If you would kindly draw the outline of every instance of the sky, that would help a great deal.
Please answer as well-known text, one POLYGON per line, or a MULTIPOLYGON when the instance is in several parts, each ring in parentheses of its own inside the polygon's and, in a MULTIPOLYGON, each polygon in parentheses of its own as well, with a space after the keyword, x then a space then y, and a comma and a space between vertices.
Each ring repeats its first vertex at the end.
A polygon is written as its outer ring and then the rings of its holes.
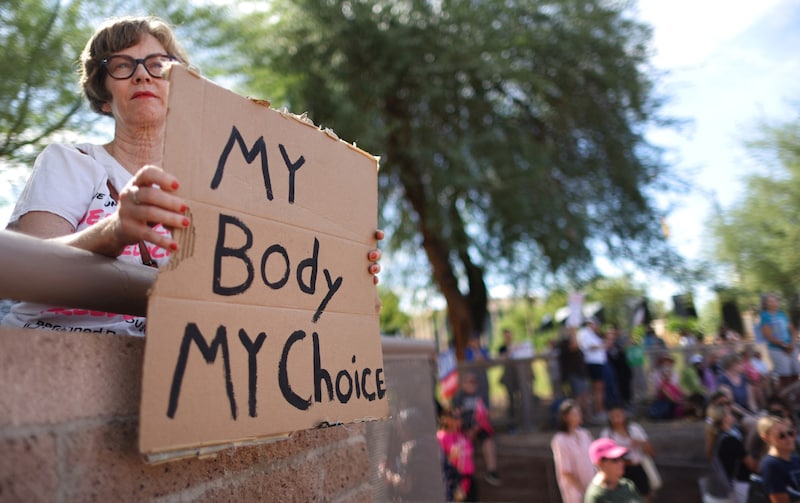
MULTIPOLYGON (((800 0, 639 0, 639 18, 653 27, 654 66, 666 74, 659 81, 658 91, 669 98, 662 111, 666 116, 688 120, 682 131, 653 131, 647 136, 653 143, 669 148, 668 158, 679 172, 692 183, 693 189, 683 194, 670 196, 667 201, 672 210, 667 218, 670 234, 669 241, 681 254, 690 259, 706 258, 711 253, 706 225, 715 201, 725 208, 730 207, 743 194, 743 177, 758 170, 765 170, 743 148, 743 141, 757 134, 757 123, 793 120, 800 108, 791 106, 800 100, 800 0)), ((650 296, 663 300, 683 290, 682 286, 649 277, 650 296)), ((712 294, 706 289, 695 291, 696 304, 700 304, 712 294)))
MULTIPOLYGON (((790 106, 792 101, 800 102, 800 0, 638 0, 639 18, 653 26, 653 64, 665 74, 658 82, 658 92, 670 100, 662 110, 666 116, 688 120, 681 132, 652 130, 648 136, 651 141, 668 149, 668 158, 678 172, 692 183, 693 190, 668 196, 661 202, 673 208, 667 219, 672 245, 687 258, 696 259, 706 257, 709 240, 704 226, 715 201, 727 208, 742 194, 742 177, 764 167, 756 164, 742 148, 743 140, 754 135, 758 121, 785 121, 793 118, 799 108, 790 106)), ((6 222, 11 210, 8 203, 21 186, 26 175, 24 171, 0 173, 0 225, 6 222)), ((682 293, 684 287, 642 274, 651 297, 667 302, 674 293, 682 293)), ((711 294, 707 291, 694 291, 698 305, 711 294)), ((613 267, 600 263, 601 268, 613 273, 613 267)))

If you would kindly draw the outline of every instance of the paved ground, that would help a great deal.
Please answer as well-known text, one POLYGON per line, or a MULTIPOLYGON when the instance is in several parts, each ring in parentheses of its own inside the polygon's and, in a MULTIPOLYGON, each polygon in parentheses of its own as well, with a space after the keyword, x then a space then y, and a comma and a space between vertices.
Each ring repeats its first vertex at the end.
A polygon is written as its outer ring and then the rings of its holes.
MULTIPOLYGON (((528 433, 502 433, 497 436, 499 472, 503 480, 502 487, 493 487, 479 477, 478 484, 479 497, 481 502, 510 502, 523 503, 530 502, 559 503, 560 499, 555 481, 554 470, 549 443, 554 431, 528 433)), ((697 479, 707 472, 707 463, 703 456, 704 423, 694 420, 687 420, 664 423, 642 423, 649 435, 657 454, 655 459, 664 480, 664 487, 652 501, 660 503, 698 503, 702 501, 698 490, 697 479)), ((483 473, 483 461, 478 454, 476 460, 479 475, 483 473)), ((592 433, 596 438, 600 427, 590 427, 592 433)))

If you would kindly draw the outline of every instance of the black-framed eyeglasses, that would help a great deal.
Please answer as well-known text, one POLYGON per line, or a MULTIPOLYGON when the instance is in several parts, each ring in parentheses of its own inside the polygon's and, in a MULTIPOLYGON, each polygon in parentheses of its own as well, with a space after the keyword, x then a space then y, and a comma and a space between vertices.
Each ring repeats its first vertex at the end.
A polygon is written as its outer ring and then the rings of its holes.
POLYGON ((127 79, 133 76, 139 64, 142 64, 149 75, 154 78, 162 78, 166 67, 170 64, 178 60, 176 57, 165 54, 151 54, 144 58, 134 58, 128 55, 114 55, 107 58, 102 61, 103 66, 111 77, 115 79, 122 80, 127 79))

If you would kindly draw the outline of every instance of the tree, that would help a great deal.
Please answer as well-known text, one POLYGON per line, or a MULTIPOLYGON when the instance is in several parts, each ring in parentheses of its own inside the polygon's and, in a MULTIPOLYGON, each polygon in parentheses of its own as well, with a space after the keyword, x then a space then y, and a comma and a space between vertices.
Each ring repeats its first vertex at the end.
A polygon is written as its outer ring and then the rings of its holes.
POLYGON ((649 29, 633 20, 619 3, 602 0, 511 0, 500 2, 473 0, 275 0, 272 11, 251 19, 239 53, 253 69, 248 85, 252 93, 286 103, 296 112, 305 111, 321 125, 334 127, 342 138, 358 140, 359 146, 381 156, 380 188, 383 202, 382 224, 391 237, 390 246, 413 256, 422 246, 434 281, 447 302, 449 321, 459 356, 469 336, 484 329, 487 315, 487 275, 503 275, 515 284, 539 271, 582 282, 593 275, 593 257, 597 253, 647 266, 675 264, 676 256, 666 249, 659 223, 661 215, 647 194, 667 183, 659 152, 643 139, 644 128, 655 120, 659 105, 647 69, 649 29))
POLYGON ((403 312, 400 306, 400 297, 386 287, 380 286, 378 289, 382 306, 380 314, 380 321, 381 333, 389 335, 401 336, 408 334, 410 326, 411 318, 407 313, 403 312))
POLYGON ((80 2, 69 2, 26 0, 13 0, 0 6, 0 42, 4 48, 0 56, 0 64, 4 70, 0 90, 0 158, 10 160, 26 160, 39 150, 42 142, 56 132, 73 125, 83 102, 77 88, 75 63, 86 39, 86 28, 80 17, 80 2))
POLYGON ((800 205, 800 118, 781 124, 761 123, 759 136, 745 143, 748 152, 765 166, 764 174, 755 174, 746 178, 742 198, 727 209, 718 209, 710 224, 715 255, 720 262, 731 268, 734 285, 746 292, 756 293, 769 291, 778 292, 795 304, 800 282, 800 257, 795 250, 800 239, 800 220, 797 210, 800 205))
POLYGON ((0 5, 0 42, 4 48, 0 54, 3 76, 0 86, 0 160, 12 163, 28 163, 41 149, 43 145, 71 131, 84 135, 97 124, 98 117, 85 106, 78 84, 78 64, 80 53, 97 24, 108 16, 145 15, 153 11, 175 25, 179 39, 197 60, 208 63, 212 76, 217 68, 226 68, 227 59, 222 49, 232 43, 236 17, 231 12, 218 6, 197 6, 188 1, 149 0, 132 7, 124 1, 11 0, 0 5))

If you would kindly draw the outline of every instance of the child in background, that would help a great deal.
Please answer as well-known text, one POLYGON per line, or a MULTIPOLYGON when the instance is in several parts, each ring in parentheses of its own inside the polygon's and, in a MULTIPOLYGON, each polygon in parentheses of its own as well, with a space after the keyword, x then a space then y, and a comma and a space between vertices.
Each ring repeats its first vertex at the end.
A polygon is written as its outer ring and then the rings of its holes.
POLYGON ((443 411, 437 436, 438 441, 443 453, 444 472, 447 495, 447 501, 475 501, 473 446, 471 442, 462 431, 461 411, 457 409, 443 411))

